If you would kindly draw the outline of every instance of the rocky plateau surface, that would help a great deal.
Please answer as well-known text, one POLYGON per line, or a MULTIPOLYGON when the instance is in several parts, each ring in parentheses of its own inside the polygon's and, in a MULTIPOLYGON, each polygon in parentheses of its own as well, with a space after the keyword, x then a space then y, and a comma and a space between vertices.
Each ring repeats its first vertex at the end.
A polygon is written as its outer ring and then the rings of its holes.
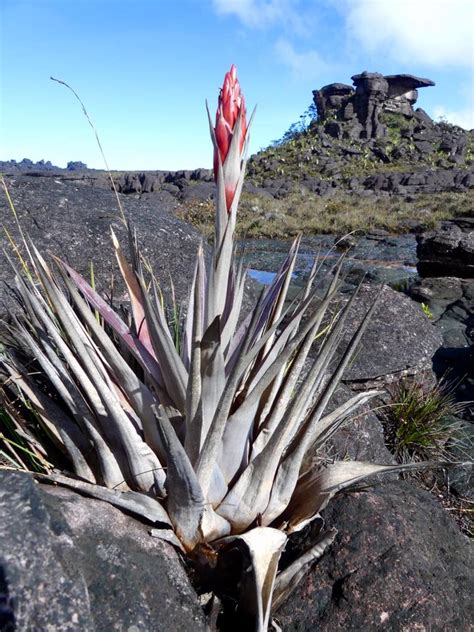
MULTIPOLYGON (((37 483, 30 474, 0 469, 0 632, 21 632, 195 630, 210 629, 195 589, 177 552, 168 544, 150 537, 151 524, 141 523, 116 508, 65 489, 37 483)), ((338 528, 336 541, 319 563, 305 575, 288 600, 272 616, 283 630, 303 632, 372 631, 468 632, 474 621, 472 547, 454 520, 433 495, 393 475, 366 488, 338 495, 323 513, 328 526, 338 528)), ((434 123, 425 112, 413 109, 418 89, 432 85, 431 81, 407 75, 382 76, 374 72, 353 76, 354 86, 333 84, 314 92, 319 119, 305 131, 287 138, 286 155, 275 147, 254 157, 249 164, 248 191, 281 198, 300 186, 324 196, 342 189, 368 195, 412 195, 474 188, 471 133, 452 126, 434 123), (299 157, 298 178, 288 166, 293 150, 299 157)), ((472 218, 464 217, 440 224, 435 230, 398 241, 396 236, 374 232, 360 241, 338 245, 349 248, 352 270, 347 269, 345 291, 352 289, 368 272, 347 328, 348 337, 377 292, 373 282, 388 281, 372 323, 330 406, 335 406, 360 388, 389 385, 399 377, 425 375, 432 381, 449 371, 458 378, 456 395, 459 400, 474 401, 474 226, 472 218)), ((92 261, 98 289, 111 293, 110 279, 116 270, 110 239, 111 225, 124 242, 126 236, 106 174, 87 170, 82 163, 70 163, 67 170, 27 162, 1 164, 21 225, 42 252, 58 255, 87 277, 92 261)), ((173 286, 179 300, 186 298, 200 233, 173 215, 177 203, 212 198, 215 188, 210 170, 189 171, 114 174, 119 197, 133 223, 141 245, 168 296, 173 286)), ((395 457, 387 448, 380 416, 367 409, 332 437, 332 456, 392 463, 395 457)), ((6 257, 0 257, 0 312, 16 307, 11 292, 14 274, 6 257)), ((457 468, 450 482, 456 495, 472 499, 472 468, 457 468)), ((473 458, 473 404, 461 412, 467 447, 457 459, 473 458)), ((0 200, 2 223, 17 242, 21 235, 4 196, 0 200)), ((252 254, 252 268, 268 271, 276 268, 264 247, 252 254)), ((304 279, 310 258, 308 241, 296 268, 296 281, 304 279)), ((312 534, 304 533, 294 546, 307 547, 312 534)), ((2 232, 0 247, 13 255, 7 236, 2 232)), ((255 298, 255 285, 249 281, 247 309, 255 298)), ((116 283, 113 292, 117 303, 123 299, 123 288, 116 283)), ((332 235, 322 246, 330 250, 335 239, 332 235)))
MULTIPOLYGON (((36 484, 29 474, 0 471, 0 629, 4 632, 19 630, 90 631, 206 630, 208 626, 198 596, 173 548, 150 537, 150 528, 114 508, 63 489, 36 484)), ((325 511, 326 522, 338 528, 337 540, 318 565, 308 572, 289 599, 272 615, 281 629, 305 632, 343 630, 468 630, 473 618, 471 547, 455 522, 432 495, 392 476, 362 491, 339 496, 325 511)), ((472 277, 420 277, 408 290, 412 297, 428 304, 434 316, 431 322, 416 303, 401 292, 386 287, 373 322, 362 341, 361 350, 346 373, 337 397, 345 399, 357 388, 383 386, 404 375, 432 374, 432 361, 441 354, 453 366, 464 356, 472 358, 472 277)), ((86 275, 92 258, 98 281, 112 272, 113 258, 109 243, 110 224, 124 237, 112 192, 63 179, 17 175, 8 181, 21 223, 42 250, 58 253, 86 275)), ((175 199, 168 191, 135 199, 119 194, 132 218, 142 244, 165 286, 172 275, 178 295, 185 296, 192 262, 200 236, 194 229, 176 219, 172 212, 175 199)), ((381 420, 368 410, 333 437, 334 455, 391 463, 395 457, 386 449, 381 420)), ((467 220, 457 220, 419 238, 418 266, 434 257, 447 265, 436 274, 451 274, 458 258, 472 266, 471 225, 467 220), (437 244, 431 251, 422 244, 437 244)), ((375 289, 371 284, 363 286, 347 335, 370 303, 375 289)), ((463 469, 456 477, 457 492, 464 496, 472 494, 471 472, 463 469)), ((391 260, 396 243, 390 235, 377 234, 374 242, 380 250, 387 241, 387 256, 391 260)), ((6 286, 12 284, 12 272, 5 260, 1 269, 5 301, 9 300, 6 286)), ((1 212, 11 233, 18 239, 18 231, 3 200, 1 212)), ((402 257, 416 264, 414 236, 402 257)), ((462 384, 473 385, 472 375, 462 384)), ((467 412, 463 421, 472 428, 467 412)), ((6 237, 1 246, 8 249, 6 237)))

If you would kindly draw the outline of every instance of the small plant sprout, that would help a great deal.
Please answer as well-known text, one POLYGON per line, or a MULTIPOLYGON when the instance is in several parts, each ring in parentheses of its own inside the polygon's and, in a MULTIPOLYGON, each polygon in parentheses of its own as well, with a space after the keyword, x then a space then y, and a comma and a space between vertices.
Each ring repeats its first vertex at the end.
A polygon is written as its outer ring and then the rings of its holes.
MULTIPOLYGON (((248 560, 233 583, 239 611, 250 617, 257 632, 267 631, 273 603, 280 605, 303 574, 334 539, 335 531, 322 528, 303 556, 282 569, 278 563, 289 537, 314 521, 322 525, 320 512, 337 492, 373 474, 409 468, 413 465, 388 466, 361 462, 327 462, 313 457, 356 409, 378 395, 374 390, 357 393, 330 413, 325 410, 376 308, 374 303, 336 363, 334 358, 342 341, 345 321, 357 291, 334 319, 331 310, 340 282, 341 265, 336 267, 322 299, 317 299, 314 287, 320 271, 317 259, 304 289, 288 307, 286 297, 300 242, 297 237, 277 274, 248 314, 242 310, 246 272, 234 254, 234 230, 244 177, 250 128, 235 66, 230 67, 221 90, 215 123, 209 118, 216 186, 215 236, 209 261, 201 246, 197 253, 185 319, 175 315, 170 329, 158 283, 141 256, 136 235, 128 223, 130 260, 112 231, 116 260, 129 295, 130 313, 126 320, 69 264, 56 258, 48 262, 25 235, 24 244, 27 273, 14 263, 17 298, 22 308, 2 323, 0 360, 1 398, 9 406, 21 396, 35 414, 34 425, 16 416, 14 422, 44 473, 35 474, 40 480, 55 482, 123 508, 153 525, 153 534, 170 542, 193 561, 198 572, 213 574, 212 589, 226 600, 218 571, 236 549, 248 560), (308 356, 316 336, 320 338, 317 355, 308 356)), ((13 446, 7 456, 23 468, 34 469, 20 448, 13 446)))
POLYGON ((423 312, 429 320, 433 320, 433 314, 428 304, 422 302, 421 304, 421 308, 423 312))

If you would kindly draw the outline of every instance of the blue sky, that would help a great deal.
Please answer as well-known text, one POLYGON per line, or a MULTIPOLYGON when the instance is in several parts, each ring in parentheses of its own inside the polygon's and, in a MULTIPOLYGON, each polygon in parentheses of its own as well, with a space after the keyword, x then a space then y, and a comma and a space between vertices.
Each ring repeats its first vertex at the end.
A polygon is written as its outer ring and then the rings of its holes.
POLYGON ((470 0, 0 0, 0 159, 45 159, 63 167, 68 160, 83 160, 90 167, 104 167, 90 128, 71 92, 48 79, 51 75, 70 83, 80 95, 98 129, 111 169, 173 169, 211 167, 212 154, 204 106, 207 97, 213 113, 223 74, 235 62, 248 107, 259 104, 250 142, 252 153, 281 136, 312 102, 312 90, 336 81, 350 83, 350 76, 366 69, 386 74, 409 73, 433 79, 437 87, 421 89, 418 104, 436 118, 442 115, 466 128, 474 127, 474 2, 470 0))

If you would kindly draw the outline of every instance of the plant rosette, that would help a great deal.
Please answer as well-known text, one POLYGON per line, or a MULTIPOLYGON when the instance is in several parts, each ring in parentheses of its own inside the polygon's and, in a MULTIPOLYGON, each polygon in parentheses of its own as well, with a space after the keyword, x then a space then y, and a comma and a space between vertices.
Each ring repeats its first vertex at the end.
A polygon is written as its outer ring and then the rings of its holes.
MULTIPOLYGON (((31 448, 43 454, 41 481, 55 482, 118 506, 153 525, 152 535, 169 541, 193 561, 195 568, 223 599, 233 591, 239 611, 250 617, 257 632, 267 631, 272 611, 284 601, 304 573, 334 539, 335 529, 324 530, 320 512, 337 492, 373 474, 429 466, 423 463, 392 466, 315 458, 329 438, 378 391, 359 392, 330 413, 325 409, 356 349, 375 309, 373 304, 333 370, 330 366, 343 338, 345 320, 357 294, 334 316, 330 316, 340 283, 341 262, 336 266, 322 300, 316 298, 315 285, 322 267, 317 257, 304 288, 288 307, 286 299, 300 241, 297 237, 280 269, 250 312, 241 315, 246 272, 235 254, 234 237, 237 209, 244 179, 250 128, 236 70, 232 65, 221 88, 215 124, 209 119, 217 191, 214 242, 208 265, 201 246, 197 254, 186 315, 176 349, 176 321, 170 327, 159 286, 141 254, 134 231, 127 222, 130 262, 113 231, 112 239, 119 268, 128 291, 130 311, 127 319, 111 306, 70 266, 57 258, 50 265, 27 237, 22 237, 26 257, 14 266, 17 297, 23 309, 2 323, 0 369, 2 377, 1 402, 12 415, 11 423, 31 448), (289 537, 313 522, 319 525, 319 534, 302 556, 282 568, 279 559, 289 537), (229 590, 222 579, 237 551, 247 559, 231 577, 229 590), (19 395, 36 419, 32 425, 14 411, 19 395), (320 343, 308 369, 309 353, 317 337, 320 343)), ((9 458, 24 468, 11 453, 9 458)))

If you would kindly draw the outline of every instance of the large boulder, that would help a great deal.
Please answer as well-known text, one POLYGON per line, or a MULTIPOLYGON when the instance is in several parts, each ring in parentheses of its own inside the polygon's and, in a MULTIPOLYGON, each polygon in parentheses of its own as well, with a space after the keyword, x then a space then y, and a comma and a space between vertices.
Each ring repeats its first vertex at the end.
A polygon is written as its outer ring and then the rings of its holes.
POLYGON ((330 116, 335 116, 338 118, 346 118, 345 111, 350 99, 354 94, 354 88, 346 84, 338 83, 334 83, 325 86, 318 90, 313 90, 313 100, 316 106, 319 121, 323 121, 330 116))
MULTIPOLYGON (((474 420, 474 409, 471 403, 474 399, 474 279, 464 279, 452 277, 432 277, 420 279, 410 287, 410 294, 414 299, 427 305, 432 315, 434 325, 442 335, 443 343, 434 358, 434 368, 439 377, 446 376, 450 382, 453 392, 458 400, 468 403, 461 415, 467 419, 474 420)), ((474 446, 470 446, 472 454, 474 446)))
POLYGON ((148 534, 153 525, 142 524, 106 503, 84 497, 65 489, 38 485, 28 473, 0 471, 0 631, 7 632, 71 631, 98 632, 109 630, 120 632, 180 631, 184 630, 205 631, 207 627, 195 593, 172 546, 148 534))
MULTIPOLYGON (((389 384, 406 375, 424 374, 431 371, 433 356, 443 342, 441 335, 425 315, 419 305, 412 301, 408 297, 385 286, 379 299, 378 304, 353 360, 344 373, 343 380, 353 388, 364 388, 389 384)), ((361 289, 347 318, 344 342, 348 342, 377 295, 378 286, 365 284, 361 289)))
POLYGON ((388 98, 384 105, 384 109, 394 112, 400 113, 410 117, 414 115, 413 105, 415 104, 418 98, 418 88, 433 86, 436 85, 432 80, 418 77, 408 74, 398 74, 394 75, 386 75, 385 78, 388 83, 388 98))
POLYGON ((421 277, 437 277, 448 276, 466 278, 474 278, 474 218, 465 217, 443 222, 435 229, 418 236, 418 244, 417 253, 419 261, 417 267, 421 277))
POLYGON ((387 131, 384 125, 380 122, 379 117, 382 110, 382 106, 388 95, 388 83, 384 76, 379 73, 365 72, 355 75, 351 77, 356 88, 355 101, 355 109, 358 119, 364 130, 363 136, 366 138, 374 138, 386 136, 387 131))
POLYGON ((338 528, 337 540, 320 561, 302 580, 288 600, 274 615, 284 632, 372 632, 384 630, 395 632, 419 631, 424 632, 467 631, 471 629, 474 613, 472 594, 474 589, 472 570, 474 560, 469 540, 460 533, 454 521, 432 495, 405 482, 386 483, 369 490, 341 495, 330 504, 325 512, 326 526, 338 528))

